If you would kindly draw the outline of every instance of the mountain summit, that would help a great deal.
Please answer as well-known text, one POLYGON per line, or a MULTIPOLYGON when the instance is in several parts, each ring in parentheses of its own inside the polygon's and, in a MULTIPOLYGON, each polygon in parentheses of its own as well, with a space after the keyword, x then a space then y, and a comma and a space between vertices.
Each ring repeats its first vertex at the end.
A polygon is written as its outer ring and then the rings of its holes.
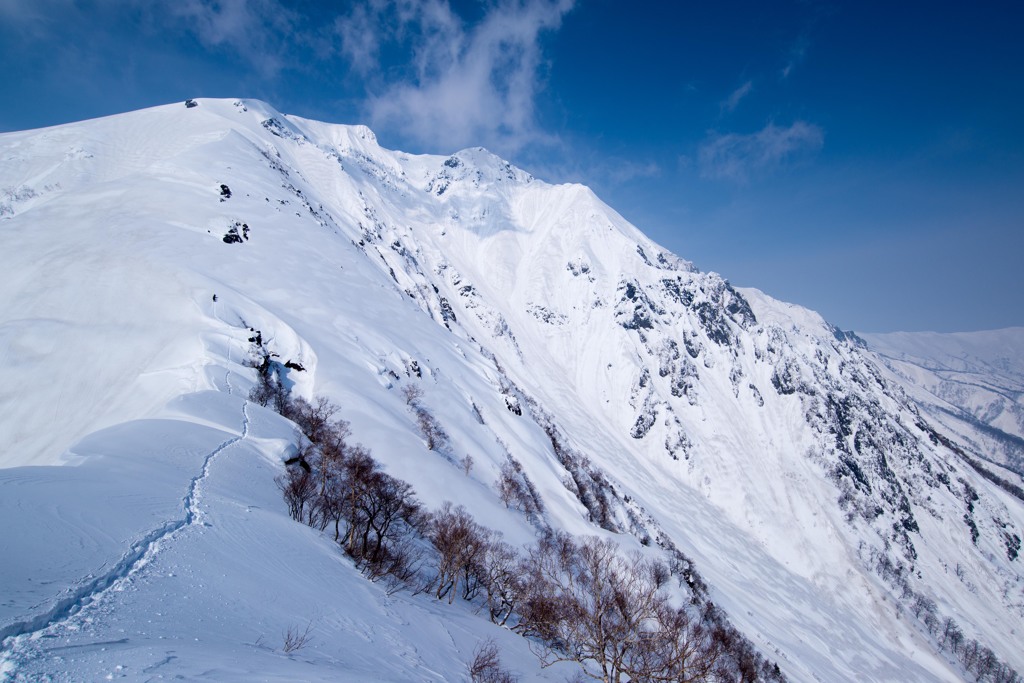
POLYGON ((524 678, 563 680, 573 669, 540 667, 526 638, 492 624, 470 603, 455 607, 362 579, 331 539, 291 520, 273 480, 300 448, 292 424, 248 399, 263 364, 295 398, 329 397, 358 440, 431 511, 451 500, 517 548, 553 531, 611 539, 625 552, 677 562, 677 597, 719 610, 790 681, 1009 680, 1024 667, 1021 479, 961 430, 955 432, 918 406, 913 389, 855 337, 841 333, 815 313, 733 285, 660 248, 583 186, 546 184, 479 147, 437 157, 385 150, 367 127, 326 124, 283 114, 258 101, 200 99, 107 118, 0 136, 0 272, 0 347, 4 375, 0 492, 1 671, 15 680, 179 676, 223 680, 460 680, 481 635, 493 638, 507 662, 524 678), (512 471, 536 503, 513 505, 497 484, 512 471), (280 634, 313 633, 303 649, 282 651, 280 634))

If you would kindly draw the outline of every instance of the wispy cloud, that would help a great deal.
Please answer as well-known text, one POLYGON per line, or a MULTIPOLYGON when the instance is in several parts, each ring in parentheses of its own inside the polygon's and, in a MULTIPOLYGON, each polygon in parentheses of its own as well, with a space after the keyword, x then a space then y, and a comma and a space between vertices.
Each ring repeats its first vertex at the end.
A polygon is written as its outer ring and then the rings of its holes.
POLYGON ((348 15, 338 16, 334 22, 334 31, 341 43, 340 52, 348 60, 349 68, 358 73, 364 74, 376 68, 380 49, 380 14, 367 4, 359 4, 354 6, 348 15))
POLYGON ((76 22, 81 25, 81 11, 72 0, 0 0, 0 32, 5 40, 32 41, 45 39, 51 36, 54 26, 62 22, 76 22))
POLYGON ((504 0, 490 7, 480 20, 468 26, 454 13, 446 0, 371 0, 357 7, 337 25, 343 52, 355 70, 378 77, 383 86, 369 97, 365 107, 372 126, 396 131, 411 141, 440 150, 480 144, 510 155, 529 144, 551 142, 536 123, 536 99, 543 86, 543 57, 540 39, 544 32, 558 29, 565 14, 572 9, 575 0, 504 0), (411 64, 396 77, 380 70, 377 58, 388 40, 404 44, 412 54, 411 64))
POLYGON ((771 122, 760 131, 750 134, 724 134, 712 133, 697 151, 700 174, 703 178, 745 183, 756 175, 769 173, 796 159, 809 156, 820 150, 824 142, 824 132, 819 126, 798 120, 788 127, 780 127, 771 122))
POLYGON ((40 7, 33 3, 24 2, 20 0, 0 0, 0 18, 6 23, 14 23, 20 26, 33 23, 43 19, 43 13, 40 7))
POLYGON ((809 45, 809 41, 806 35, 801 35, 790 49, 788 54, 786 63, 780 72, 780 77, 784 80, 788 78, 796 66, 800 64, 805 58, 809 45))
POLYGON ((723 113, 730 113, 734 111, 743 99, 753 91, 753 85, 752 81, 748 80, 732 92, 725 100, 720 103, 720 108, 723 113))
POLYGON ((82 44, 93 38, 106 38, 105 43, 121 39, 116 34, 106 37, 97 29, 119 21, 121 31, 127 26, 145 35, 165 37, 190 34, 206 49, 237 56, 265 77, 274 77, 291 63, 298 51, 295 47, 310 45, 315 38, 315 32, 310 31, 304 16, 277 0, 176 0, 172 2, 154 2, 150 0, 95 0, 85 3, 74 0, 0 0, 0 22, 14 26, 34 39, 50 39, 72 27, 84 32, 74 42, 82 44))
POLYGON ((638 162, 627 160, 621 160, 611 159, 605 174, 609 181, 615 184, 624 184, 633 180, 654 178, 662 174, 662 168, 655 162, 638 162))
POLYGON ((165 11, 186 25, 206 48, 225 49, 238 54, 266 76, 275 76, 286 66, 291 43, 303 40, 303 32, 299 30, 301 18, 298 13, 285 7, 277 0, 177 0, 166 5, 165 11))
POLYGON ((552 182, 565 183, 581 183, 589 186, 602 197, 607 193, 609 197, 628 188, 670 175, 673 169, 667 168, 658 160, 648 155, 626 157, 596 146, 583 144, 571 136, 566 139, 559 138, 554 146, 539 150, 533 149, 525 150, 523 167, 536 177, 552 182))

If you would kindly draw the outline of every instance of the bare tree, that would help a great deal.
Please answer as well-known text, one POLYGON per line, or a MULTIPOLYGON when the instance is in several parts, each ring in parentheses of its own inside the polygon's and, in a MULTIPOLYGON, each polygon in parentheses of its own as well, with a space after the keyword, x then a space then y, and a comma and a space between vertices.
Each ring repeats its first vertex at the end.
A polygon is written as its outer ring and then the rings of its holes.
POLYGON ((284 497, 290 516, 295 520, 304 521, 304 516, 307 506, 312 507, 312 501, 316 492, 316 484, 312 475, 308 470, 300 466, 292 466, 287 469, 285 473, 276 477, 275 482, 284 497))
POLYGON ((447 596, 449 603, 453 602, 461 582, 464 598, 472 598, 479 584, 479 567, 487 540, 487 535, 484 529, 475 522, 463 506, 454 507, 447 500, 438 512, 431 515, 426 527, 426 533, 437 552, 437 572, 435 580, 435 598, 442 599, 447 596))
MULTIPOLYGON (((731 678, 719 667, 725 643, 707 623, 691 614, 685 607, 673 607, 665 599, 656 599, 653 622, 640 635, 637 649, 626 654, 626 669, 633 681, 646 683, 661 682, 688 683, 731 678)), ((741 666, 741 680, 758 680, 757 671, 743 671, 741 666)))
POLYGON ((993 683, 1021 683, 1021 677, 1008 665, 1004 663, 1000 663, 995 666, 991 675, 993 683))
POLYGON ((940 621, 935 611, 926 611, 922 620, 929 634, 935 636, 938 634, 940 626, 940 621))
POLYGON ((956 622, 951 617, 947 617, 942 624, 942 645, 949 648, 955 653, 957 653, 960 645, 964 639, 963 633, 956 622))
POLYGON ((499 532, 491 531, 485 544, 479 568, 480 580, 486 592, 486 599, 491 621, 500 625, 505 625, 514 613, 525 591, 524 574, 521 556, 514 548, 502 540, 499 532))
POLYGON ((283 415, 296 423, 307 438, 315 444, 323 444, 333 439, 339 438, 344 439, 350 435, 349 424, 343 420, 333 418, 339 412, 340 408, 325 397, 317 397, 312 404, 301 397, 290 401, 288 408, 283 415))
POLYGON ((965 640, 960 656, 961 662, 966 670, 970 672, 977 672, 977 667, 980 660, 982 647, 975 639, 965 640))
POLYGON ((921 617, 922 613, 926 614, 930 613, 934 614, 936 607, 935 601, 921 594, 916 594, 912 603, 911 609, 915 617, 921 617))
POLYGON ((979 678, 992 677, 1000 663, 998 658, 992 650, 987 647, 983 647, 980 653, 978 663, 976 668, 976 672, 979 678))
POLYGON ((545 666, 557 661, 575 661, 582 665, 587 675, 609 683, 620 681, 624 674, 625 657, 637 641, 633 622, 639 610, 645 610, 643 617, 649 616, 649 606, 629 604, 634 596, 626 595, 619 584, 633 568, 623 564, 612 542, 588 539, 579 547, 570 538, 556 537, 551 543, 538 545, 538 551, 531 556, 533 572, 530 577, 532 585, 543 588, 543 594, 530 603, 524 618, 538 632, 544 643, 540 656, 545 666), (588 665, 589 661, 596 665, 596 673, 588 665))
POLYGON ((576 661, 587 676, 608 683, 619 683, 625 679, 632 681, 705 681, 716 668, 720 654, 710 633, 683 608, 673 607, 662 589, 670 574, 663 565, 644 561, 639 555, 622 557, 613 541, 588 538, 578 545, 564 533, 553 533, 540 541, 527 560, 526 597, 523 603, 521 625, 541 638, 539 655, 544 666, 559 661, 576 661))
POLYGON ((372 579, 394 572, 405 573, 409 568, 408 545, 403 542, 418 527, 420 507, 409 484, 378 469, 374 461, 372 468, 362 477, 353 481, 353 517, 347 545, 348 551, 361 565, 372 579))

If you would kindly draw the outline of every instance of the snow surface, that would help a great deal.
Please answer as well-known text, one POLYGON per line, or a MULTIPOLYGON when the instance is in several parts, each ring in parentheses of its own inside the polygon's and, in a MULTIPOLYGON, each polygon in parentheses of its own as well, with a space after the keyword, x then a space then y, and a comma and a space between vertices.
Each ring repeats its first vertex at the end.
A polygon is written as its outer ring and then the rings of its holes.
MULTIPOLYGON (((538 530, 499 500, 492 485, 508 453, 517 458, 545 500, 545 523, 576 533, 611 535, 626 549, 643 548, 634 534, 604 531, 590 521, 540 424, 539 408, 550 414, 572 447, 584 454, 695 563, 733 622, 792 680, 959 680, 965 675, 872 569, 868 551, 890 553, 890 504, 878 498, 880 482, 860 497, 889 507, 875 522, 849 518, 831 472, 838 450, 826 427, 807 422, 815 398, 834 390, 869 407, 880 425, 909 440, 919 457, 889 458, 918 522, 914 585, 1011 665, 1024 669, 1024 579, 1000 545, 1002 529, 1024 529, 1024 507, 926 438, 910 405, 873 374, 871 362, 813 313, 728 284, 659 248, 582 186, 548 186, 479 148, 441 158, 382 150, 370 130, 285 117, 260 101, 202 100, 48 129, 0 135, 0 272, 0 363, 7 379, 0 394, 0 548, 0 669, 12 680, 162 680, 466 680, 464 663, 482 637, 495 637, 509 666, 528 680, 564 680, 571 668, 541 669, 524 639, 490 624, 472 605, 450 606, 365 581, 332 542, 288 518, 273 481, 295 436, 287 422, 244 399, 254 380, 249 339, 258 331, 272 352, 305 368, 288 374, 296 396, 326 395, 339 404, 355 435, 430 508, 455 500, 516 546, 531 541, 538 530), (414 382, 451 438, 448 447, 428 452, 399 389, 414 382), (934 484, 937 469, 978 489, 978 543, 968 537, 960 489, 934 484), (312 643, 291 655, 282 652, 283 632, 311 625, 312 643), (772 387, 782 367, 817 393, 785 393, 772 387), (248 239, 226 244, 224 234, 245 224, 248 239), (467 476, 456 461, 468 453, 475 463, 467 476)), ((631 530, 622 507, 619 531, 631 530)))

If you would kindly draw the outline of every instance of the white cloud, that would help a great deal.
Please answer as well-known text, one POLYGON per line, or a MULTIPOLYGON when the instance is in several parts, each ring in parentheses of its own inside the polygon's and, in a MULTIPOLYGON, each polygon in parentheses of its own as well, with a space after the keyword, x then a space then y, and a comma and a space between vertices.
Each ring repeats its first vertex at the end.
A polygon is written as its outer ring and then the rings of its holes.
POLYGON ((701 145, 698 151, 698 159, 701 177, 745 183, 754 175, 768 173, 795 159, 815 153, 823 147, 824 133, 820 127, 803 121, 798 121, 786 128, 771 123, 759 132, 745 135, 732 133, 724 134, 712 133, 706 142, 701 145))
POLYGON ((753 82, 748 80, 730 94, 727 99, 720 103, 720 107, 723 112, 733 112, 745 97, 753 91, 753 82))
POLYGON ((491 6, 478 22, 468 26, 453 12, 447 0, 369 0, 337 24, 343 52, 355 70, 376 75, 382 84, 377 93, 369 97, 366 110, 372 126, 397 132, 409 140, 439 151, 480 144, 509 155, 532 143, 550 141, 536 125, 536 99, 543 86, 542 67, 544 63, 540 40, 543 32, 557 29, 575 0, 503 0, 491 6), (376 63, 383 35, 411 49, 412 60, 399 78, 380 70, 376 63))

